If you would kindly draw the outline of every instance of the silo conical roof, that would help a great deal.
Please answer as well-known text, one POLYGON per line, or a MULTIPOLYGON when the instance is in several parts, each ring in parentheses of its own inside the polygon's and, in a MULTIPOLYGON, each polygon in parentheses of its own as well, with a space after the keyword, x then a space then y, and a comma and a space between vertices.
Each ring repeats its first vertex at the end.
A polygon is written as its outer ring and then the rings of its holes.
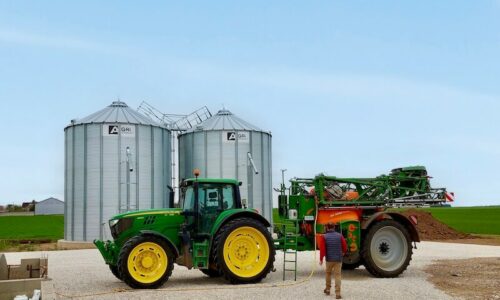
POLYGON ((155 122, 146 116, 129 107, 125 102, 119 101, 113 101, 111 105, 88 116, 77 120, 72 120, 72 122, 69 126, 82 124, 97 123, 122 123, 133 124, 150 125, 154 126, 163 127, 161 125, 155 122))
POLYGON ((229 110, 224 109, 220 110, 214 115, 201 123, 194 128, 186 132, 198 131, 227 130, 232 130, 239 131, 237 130, 255 131, 264 132, 263 130, 256 126, 238 117, 229 111, 229 110))

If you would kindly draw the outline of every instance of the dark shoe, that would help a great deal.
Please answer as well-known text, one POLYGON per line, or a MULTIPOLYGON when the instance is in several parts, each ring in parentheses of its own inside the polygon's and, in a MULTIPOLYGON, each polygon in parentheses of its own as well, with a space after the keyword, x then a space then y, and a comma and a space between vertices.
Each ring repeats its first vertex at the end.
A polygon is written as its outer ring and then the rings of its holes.
POLYGON ((336 299, 342 299, 341 295, 336 295, 336 299))
POLYGON ((324 289, 324 293, 327 295, 330 295, 330 290, 326 289, 324 289))

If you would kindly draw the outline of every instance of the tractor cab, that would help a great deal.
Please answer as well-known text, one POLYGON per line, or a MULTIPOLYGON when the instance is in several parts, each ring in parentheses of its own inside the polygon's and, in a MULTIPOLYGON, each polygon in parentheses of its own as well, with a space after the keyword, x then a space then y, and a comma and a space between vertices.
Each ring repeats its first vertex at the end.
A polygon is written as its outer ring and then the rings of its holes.
POLYGON ((185 180, 181 183, 179 204, 182 210, 182 214, 186 217, 186 224, 190 231, 194 233, 193 237, 197 238, 209 237, 214 224, 218 216, 224 211, 234 209, 242 208, 239 190, 239 182, 231 179, 205 179, 191 179, 185 180))

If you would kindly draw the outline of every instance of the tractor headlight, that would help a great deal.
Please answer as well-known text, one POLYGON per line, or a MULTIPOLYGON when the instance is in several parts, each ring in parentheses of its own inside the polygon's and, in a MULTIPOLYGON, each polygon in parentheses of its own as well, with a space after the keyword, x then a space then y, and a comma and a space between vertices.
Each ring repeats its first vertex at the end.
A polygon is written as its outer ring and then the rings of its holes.
POLYGON ((112 219, 114 220, 110 220, 109 223, 110 228, 116 225, 119 221, 119 219, 112 219))
POLYGON ((123 218, 121 219, 114 219, 109 221, 110 228, 111 234, 114 239, 117 239, 121 234, 132 226, 133 220, 132 218, 123 218))

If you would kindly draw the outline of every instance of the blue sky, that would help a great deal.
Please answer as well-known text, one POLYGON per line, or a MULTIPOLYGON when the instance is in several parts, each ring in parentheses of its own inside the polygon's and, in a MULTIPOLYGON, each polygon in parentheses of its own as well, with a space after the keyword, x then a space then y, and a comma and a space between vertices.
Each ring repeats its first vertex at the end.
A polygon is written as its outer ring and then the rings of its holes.
POLYGON ((274 185, 278 186, 281 168, 288 168, 287 177, 307 177, 322 172, 338 176, 376 176, 398 166, 421 164, 427 166, 435 186, 445 186, 456 193, 458 205, 500 204, 498 193, 500 162, 500 59, 500 1, 317 1, 248 1, 237 3, 233 1, 167 2, 86 1, 77 4, 66 1, 1 1, 0 6, 0 125, 3 133, 0 151, 0 205, 56 196, 63 199, 63 130, 72 118, 84 117, 119 98, 136 108, 144 99, 166 113, 188 113, 205 104, 214 112, 224 106, 246 120, 273 133, 273 165, 274 185))

